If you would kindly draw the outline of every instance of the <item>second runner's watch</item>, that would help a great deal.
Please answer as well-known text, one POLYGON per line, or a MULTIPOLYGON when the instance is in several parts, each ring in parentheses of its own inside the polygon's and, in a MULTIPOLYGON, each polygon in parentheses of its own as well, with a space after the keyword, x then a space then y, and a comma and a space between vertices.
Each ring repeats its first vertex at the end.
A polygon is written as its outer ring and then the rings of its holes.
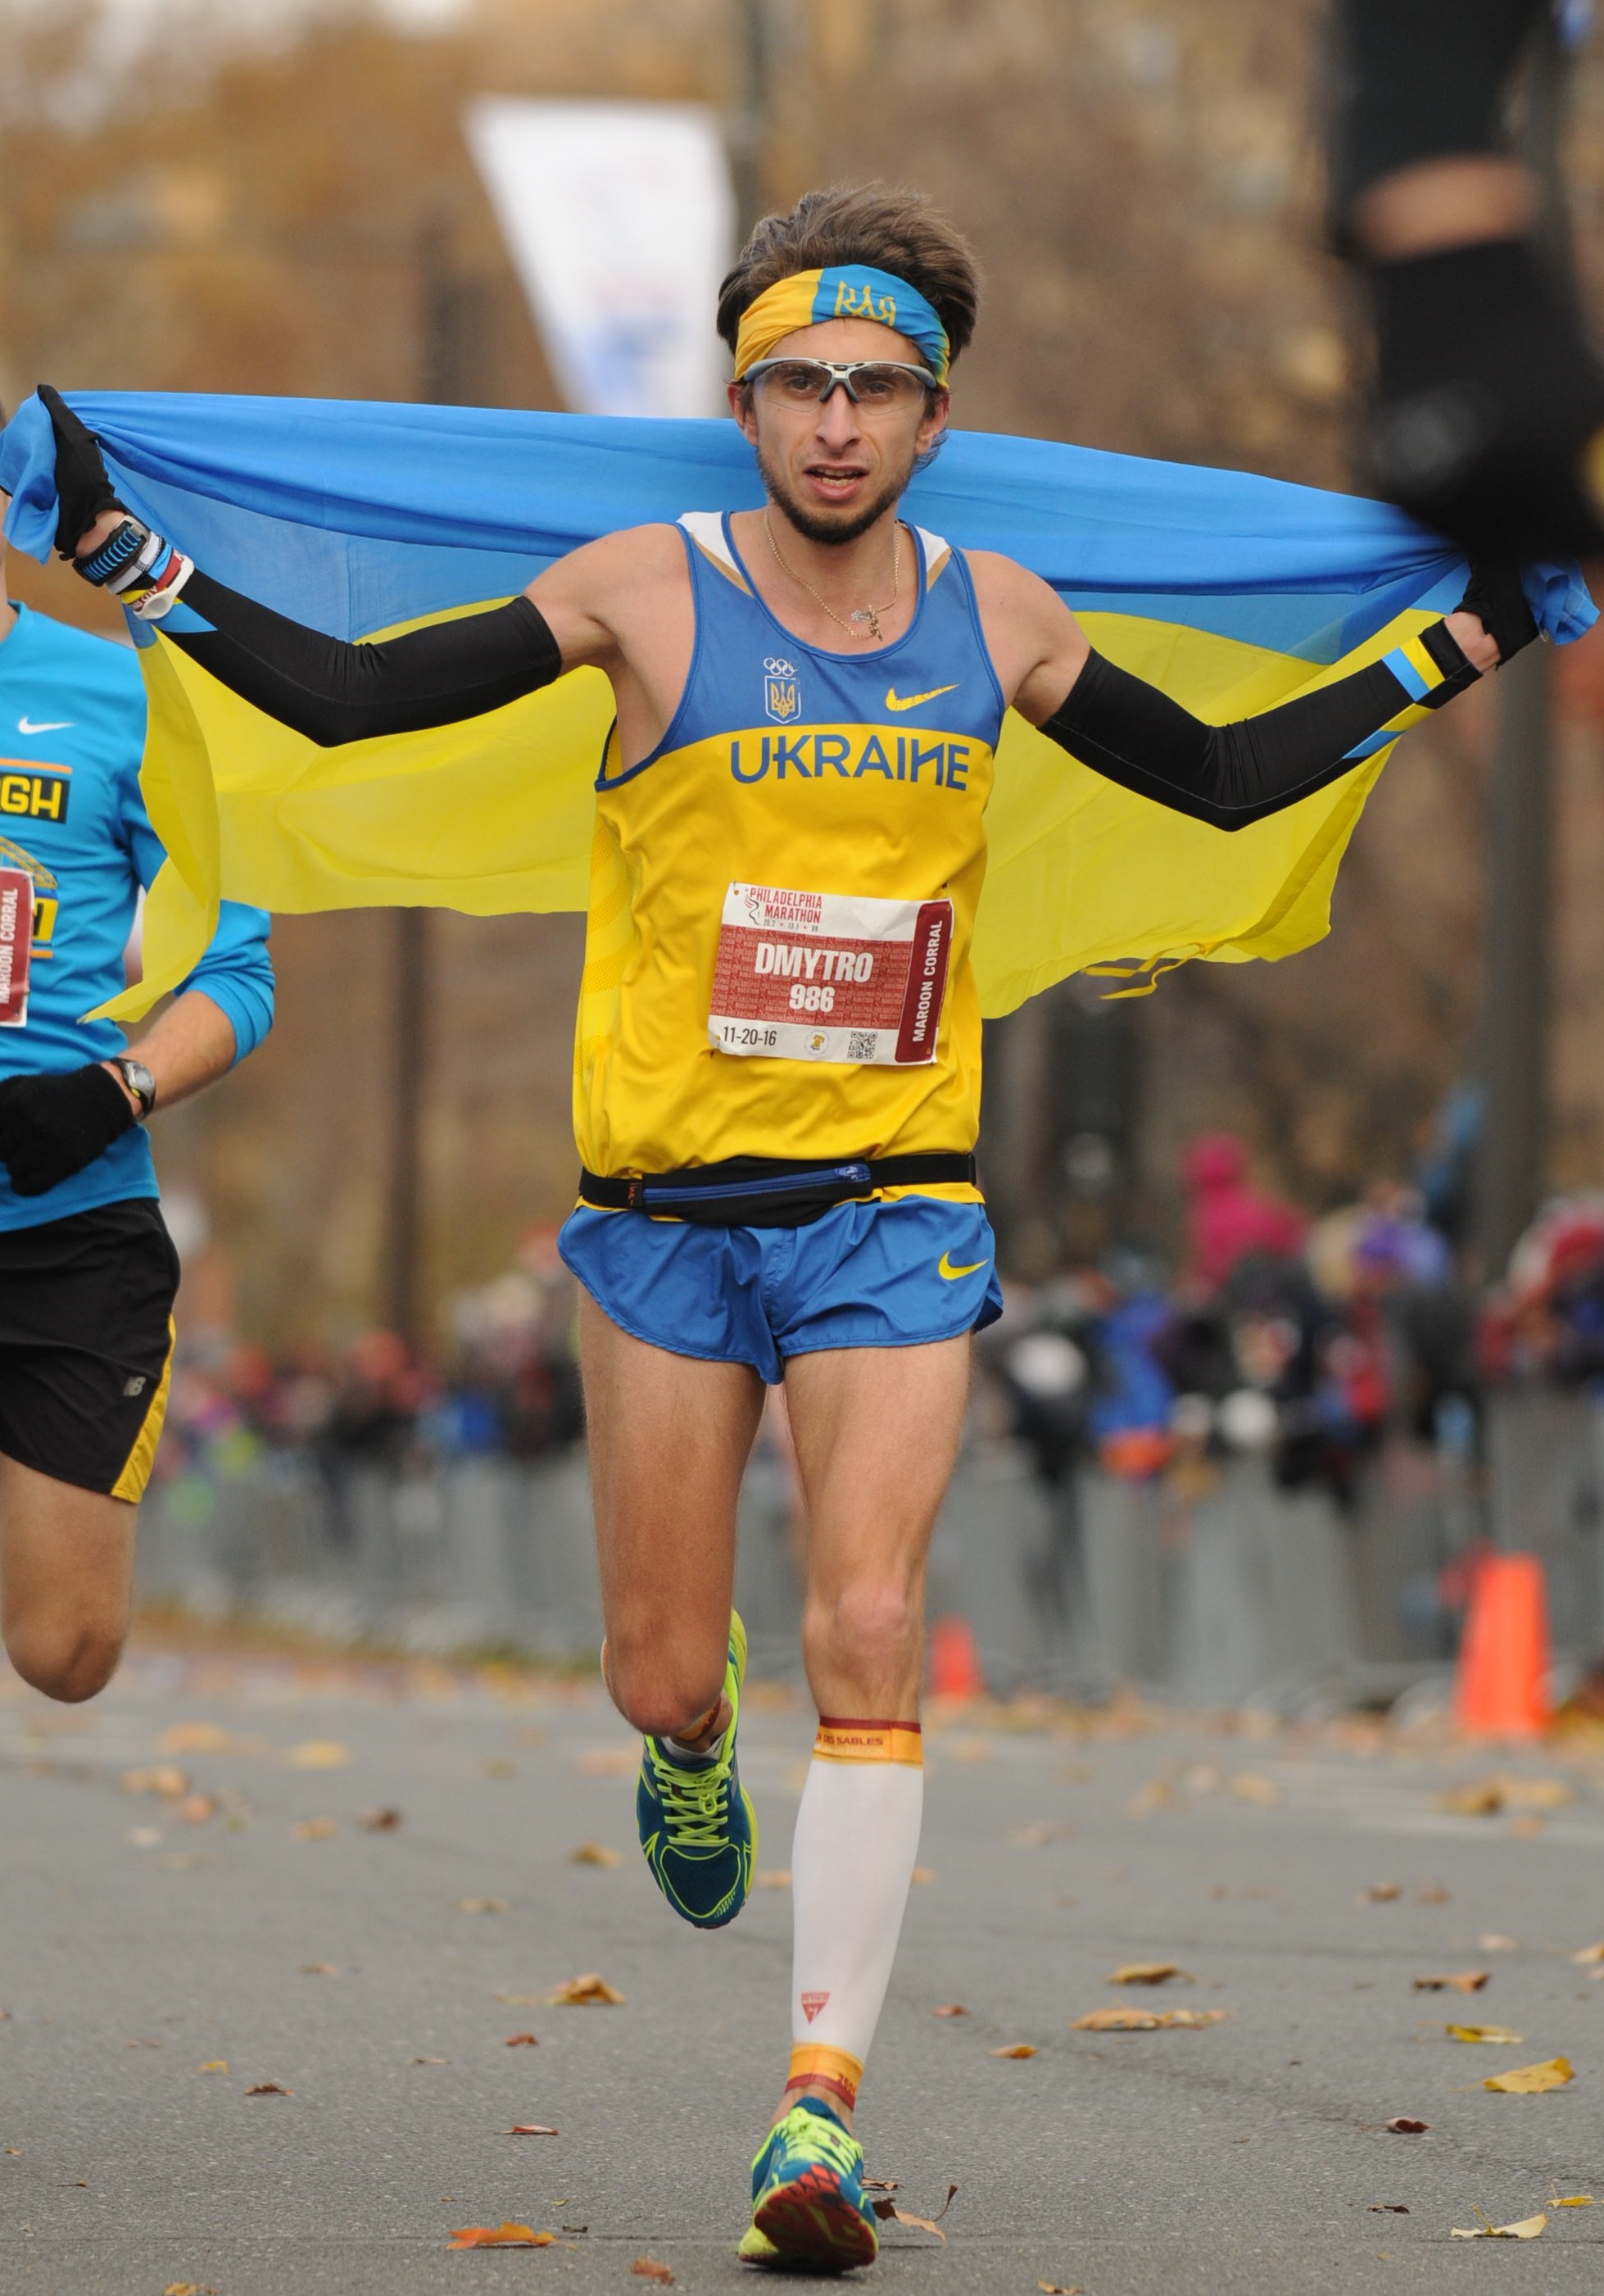
POLYGON ((127 1089, 140 1103, 140 1121, 149 1117, 155 1103, 157 1086, 153 1074, 145 1064, 132 1057, 118 1056, 110 1063, 119 1072, 127 1089))

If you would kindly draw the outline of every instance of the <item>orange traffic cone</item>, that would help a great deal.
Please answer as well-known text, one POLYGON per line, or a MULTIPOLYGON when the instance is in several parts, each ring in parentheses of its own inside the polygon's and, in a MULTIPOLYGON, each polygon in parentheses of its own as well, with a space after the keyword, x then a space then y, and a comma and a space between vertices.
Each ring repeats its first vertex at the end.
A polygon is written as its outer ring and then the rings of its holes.
POLYGON ((986 1688, 973 1628, 964 1616, 948 1613, 934 1620, 929 1631, 929 1692, 937 1698, 970 1699, 984 1696, 986 1688))
POLYGON ((1456 1675, 1454 1710, 1458 1726, 1473 1734, 1508 1739, 1541 1734, 1551 1717, 1546 1686, 1550 1653, 1543 1570, 1536 1555, 1506 1553, 1486 1557, 1476 1574, 1456 1675))

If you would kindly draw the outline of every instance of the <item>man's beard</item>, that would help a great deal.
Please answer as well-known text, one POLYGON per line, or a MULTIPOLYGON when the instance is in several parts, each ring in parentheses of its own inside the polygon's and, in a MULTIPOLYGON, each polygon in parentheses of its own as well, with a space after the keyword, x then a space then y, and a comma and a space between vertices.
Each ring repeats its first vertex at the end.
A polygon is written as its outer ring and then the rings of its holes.
POLYGON ((899 474, 888 477, 872 501, 835 516, 798 501, 790 490, 784 473, 769 463, 760 439, 756 447, 758 469, 769 496, 798 532, 811 541, 826 545, 844 545, 856 540, 900 499, 912 478, 913 457, 910 453, 906 468, 899 474))

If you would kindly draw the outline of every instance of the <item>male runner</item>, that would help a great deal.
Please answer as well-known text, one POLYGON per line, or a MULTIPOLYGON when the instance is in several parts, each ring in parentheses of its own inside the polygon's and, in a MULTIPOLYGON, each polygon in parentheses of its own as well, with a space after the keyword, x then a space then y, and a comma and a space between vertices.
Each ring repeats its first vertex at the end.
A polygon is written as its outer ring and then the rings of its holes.
POLYGON ((272 1024, 273 987, 265 913, 224 902, 216 937, 190 979, 132 1051, 117 1024, 79 1017, 124 988, 123 958, 140 893, 166 859, 139 792, 146 702, 133 652, 0 600, 0 1620, 12 1663, 36 1688, 63 1701, 93 1697, 114 1672, 127 1632, 137 1509, 151 1466, 168 1400, 177 1262, 161 1218, 144 1117, 200 1090, 252 1049, 272 1024))
POLYGON ((1445 699, 1535 634, 1513 570, 1479 578, 1461 610, 1374 666, 1235 727, 1211 727, 1098 655, 1052 588, 1013 562, 900 524, 896 504, 947 422, 947 367, 973 332, 978 282, 965 243, 915 195, 874 188, 815 193, 758 226, 723 286, 717 324, 734 357, 730 400, 767 488, 765 509, 616 533, 573 553, 508 604, 371 645, 338 644, 227 591, 117 504, 92 438, 54 396, 61 547, 239 693, 325 745, 490 711, 584 662, 610 676, 618 713, 602 767, 574 1088, 583 1185, 561 1249, 583 1284, 582 1339, 610 1694, 647 1738, 637 1797, 642 1844, 662 1890, 684 1918, 711 1928, 738 1914, 749 1885, 757 1829, 734 1764, 745 1636, 731 1611, 737 1495, 765 1390, 783 1377, 809 1517, 803 1654, 821 1721, 793 1845, 792 2057, 773 2124, 754 2163, 749 2259, 851 2267, 877 2252, 852 2108, 891 1967, 921 1829, 921 1600, 927 1546, 959 1443, 973 1331, 999 1312, 991 1236, 975 1177, 981 1026, 970 960, 994 746, 1010 706, 1100 773, 1224 829, 1255 820, 1344 773, 1350 751, 1416 701, 1445 699))

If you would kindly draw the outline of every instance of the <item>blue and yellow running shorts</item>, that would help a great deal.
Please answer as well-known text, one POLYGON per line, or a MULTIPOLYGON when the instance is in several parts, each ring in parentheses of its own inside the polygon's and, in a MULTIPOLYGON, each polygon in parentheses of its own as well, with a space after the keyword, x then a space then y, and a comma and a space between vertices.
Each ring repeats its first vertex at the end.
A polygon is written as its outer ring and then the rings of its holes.
POLYGON ((1002 1312, 993 1233, 981 1204, 923 1196, 839 1204, 814 1221, 798 1227, 714 1226, 581 1206, 566 1221, 558 1241, 563 1261, 612 1321, 638 1339, 677 1355, 750 1365, 771 1385, 782 1381, 785 1358, 829 1349, 904 1346, 949 1339, 988 1324, 1002 1312))

